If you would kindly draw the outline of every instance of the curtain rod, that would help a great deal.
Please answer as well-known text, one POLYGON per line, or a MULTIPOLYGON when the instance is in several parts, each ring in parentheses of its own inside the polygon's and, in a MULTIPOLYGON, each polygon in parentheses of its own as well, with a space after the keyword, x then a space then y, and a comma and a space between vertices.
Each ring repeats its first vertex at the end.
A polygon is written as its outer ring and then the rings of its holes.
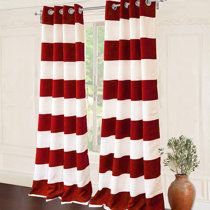
MULTIPOLYGON (((156 8, 159 9, 159 3, 161 2, 168 1, 166 0, 145 0, 145 2, 147 6, 151 6, 152 2, 155 2, 156 4, 156 8)), ((82 8, 81 11, 87 11, 98 10, 105 9, 105 6, 98 6, 94 7, 90 7, 82 8)), ((120 4, 116 3, 115 2, 112 6, 112 9, 115 10, 119 7, 120 7, 120 4)), ((41 12, 35 12, 34 15, 38 16, 42 16, 42 10, 39 11, 41 12)), ((140 6, 140 0, 137 0, 135 4, 137 5, 135 6, 140 6)), ((129 3, 127 1, 124 6, 127 8, 129 7, 129 3)))

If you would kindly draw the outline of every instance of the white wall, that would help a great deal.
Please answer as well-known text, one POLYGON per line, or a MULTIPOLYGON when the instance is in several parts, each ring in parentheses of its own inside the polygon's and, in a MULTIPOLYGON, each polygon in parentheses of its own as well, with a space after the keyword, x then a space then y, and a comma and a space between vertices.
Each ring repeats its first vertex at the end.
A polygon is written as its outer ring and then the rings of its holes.
MULTIPOLYGON (((169 137, 184 134, 193 138, 198 147, 201 163, 199 170, 191 176, 197 190, 197 195, 196 204, 194 210, 205 209, 210 209, 210 119, 210 10, 210 0, 193 0, 189 1, 183 0, 168 0, 168 2, 162 3, 160 8, 157 21, 159 68, 159 85, 161 124, 161 134, 163 146, 169 137)), ((38 85, 40 49, 40 29, 39 18, 33 15, 35 11, 40 9, 41 2, 45 4, 55 4, 59 1, 38 1, 32 0, 4 1, 0 0, 0 182, 4 182, 28 186, 31 186, 36 141, 38 85)), ((92 170, 91 170, 94 186, 97 187, 98 154, 90 153, 90 159, 92 170)), ((173 178, 173 174, 166 169, 163 169, 163 180, 166 193, 168 186, 173 178)), ((88 1, 83 1, 84 6, 104 5, 105 0, 90 0, 88 1)), ((99 11, 87 14, 86 20, 96 19, 96 17, 103 18, 99 11)), ((69 0, 59 2, 60 4, 72 2, 69 0)))

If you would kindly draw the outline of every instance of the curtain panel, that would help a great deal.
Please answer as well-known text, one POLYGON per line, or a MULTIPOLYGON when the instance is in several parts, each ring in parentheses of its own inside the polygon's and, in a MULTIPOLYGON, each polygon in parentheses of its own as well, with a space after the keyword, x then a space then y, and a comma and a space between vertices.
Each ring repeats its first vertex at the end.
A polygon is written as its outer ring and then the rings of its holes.
POLYGON ((156 58, 155 12, 156 10, 155 2, 150 6, 145 5, 145 0, 141 0, 139 5, 137 0, 120 0, 120 7, 114 7, 113 4, 119 4, 119 1, 106 1, 105 28, 104 76, 103 89, 103 108, 101 140, 99 179, 99 190, 89 203, 91 207, 102 206, 114 210, 164 210, 164 205, 161 185, 160 162, 160 141, 158 111, 157 75, 156 58))
POLYGON ((87 203, 90 199, 92 191, 89 173, 89 164, 87 146, 86 98, 85 93, 84 45, 84 31, 82 7, 77 4, 72 7, 66 6, 44 7, 42 15, 42 33, 40 87, 39 110, 36 156, 35 167, 32 190, 30 195, 44 197, 49 200, 59 197, 63 203, 87 203))

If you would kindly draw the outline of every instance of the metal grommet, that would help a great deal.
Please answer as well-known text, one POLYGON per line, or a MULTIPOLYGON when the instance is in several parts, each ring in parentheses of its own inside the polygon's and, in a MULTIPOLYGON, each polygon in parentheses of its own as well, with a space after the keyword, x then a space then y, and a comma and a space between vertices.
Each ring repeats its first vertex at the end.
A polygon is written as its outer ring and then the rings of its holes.
POLYGON ((127 10, 129 8, 129 4, 130 3, 126 2, 125 1, 124 6, 127 10))
POLYGON ((53 9, 49 9, 48 11, 48 15, 53 15, 54 13, 53 9))
POLYGON ((63 14, 63 9, 60 9, 59 12, 62 16, 63 14))
POLYGON ((112 8, 113 10, 117 10, 117 4, 112 4, 112 8))
POLYGON ((145 0, 145 2, 147 6, 151 6, 152 2, 149 0, 145 0))
POLYGON ((83 13, 83 9, 81 8, 78 9, 79 14, 82 14, 83 13))
POLYGON ((135 3, 136 6, 139 7, 140 7, 140 0, 137 0, 135 3))
POLYGON ((68 12, 70 15, 74 14, 74 9, 72 8, 70 8, 69 7, 68 12))

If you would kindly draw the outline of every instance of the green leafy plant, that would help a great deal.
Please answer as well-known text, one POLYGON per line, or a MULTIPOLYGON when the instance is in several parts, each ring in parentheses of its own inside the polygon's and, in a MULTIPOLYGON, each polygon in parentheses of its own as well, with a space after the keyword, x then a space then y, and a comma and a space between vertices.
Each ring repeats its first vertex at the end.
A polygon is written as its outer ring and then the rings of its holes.
MULTIPOLYGON (((169 167, 171 171, 175 172, 177 174, 188 175, 193 172, 194 172, 197 167, 198 167, 200 162, 199 163, 196 146, 195 143, 194 145, 191 139, 186 137, 182 135, 178 138, 173 137, 168 140, 168 142, 167 146, 170 152, 166 153, 167 158, 163 161, 164 165, 169 167)), ((162 154, 163 153, 163 149, 161 149, 162 154)))

